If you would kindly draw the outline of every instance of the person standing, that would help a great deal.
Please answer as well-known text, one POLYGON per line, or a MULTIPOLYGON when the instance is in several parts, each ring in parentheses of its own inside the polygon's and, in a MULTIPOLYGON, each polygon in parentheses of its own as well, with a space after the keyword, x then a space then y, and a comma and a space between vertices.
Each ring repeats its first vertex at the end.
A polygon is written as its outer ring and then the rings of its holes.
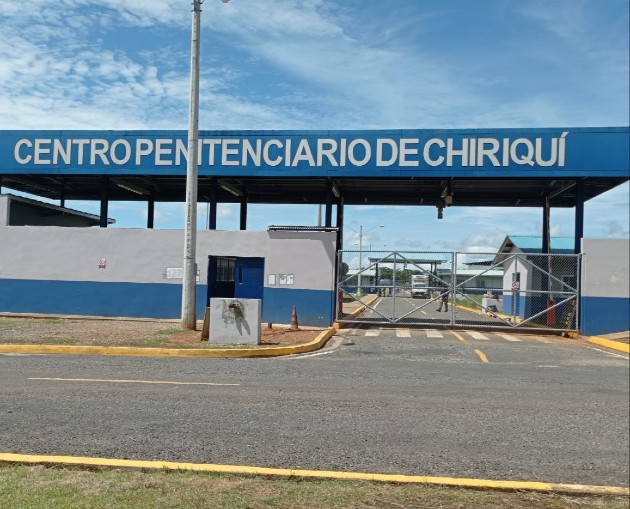
POLYGON ((442 288, 442 292, 440 295, 440 303, 438 308, 437 311, 440 312, 442 311, 442 307, 444 306, 444 312, 448 312, 449 291, 448 287, 444 287, 442 288))

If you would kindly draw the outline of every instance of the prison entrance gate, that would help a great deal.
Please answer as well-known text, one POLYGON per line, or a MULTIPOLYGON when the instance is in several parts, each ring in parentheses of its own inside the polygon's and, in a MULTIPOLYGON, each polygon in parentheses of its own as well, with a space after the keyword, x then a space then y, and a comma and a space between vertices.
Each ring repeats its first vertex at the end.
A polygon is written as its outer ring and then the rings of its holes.
POLYGON ((441 326, 475 328, 520 329, 561 332, 577 331, 579 322, 579 279, 580 255, 560 255, 496 253, 372 251, 347 251, 338 251, 338 302, 336 308, 336 321, 346 324, 441 326))

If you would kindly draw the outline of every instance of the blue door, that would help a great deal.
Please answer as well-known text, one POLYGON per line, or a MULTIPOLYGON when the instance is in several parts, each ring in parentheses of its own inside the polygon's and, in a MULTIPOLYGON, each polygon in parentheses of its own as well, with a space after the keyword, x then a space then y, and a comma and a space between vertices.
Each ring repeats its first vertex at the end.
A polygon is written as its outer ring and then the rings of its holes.
POLYGON ((235 283, 234 296, 235 298, 263 299, 264 273, 264 258, 250 257, 241 258, 237 257, 235 267, 235 283))

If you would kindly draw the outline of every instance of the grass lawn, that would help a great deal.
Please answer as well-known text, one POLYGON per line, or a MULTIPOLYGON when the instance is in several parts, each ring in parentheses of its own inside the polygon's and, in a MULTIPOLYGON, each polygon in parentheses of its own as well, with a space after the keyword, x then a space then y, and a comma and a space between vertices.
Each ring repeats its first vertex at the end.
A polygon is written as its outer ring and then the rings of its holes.
POLYGON ((581 497, 525 492, 480 491, 420 485, 324 480, 306 480, 295 478, 273 478, 201 473, 104 469, 89 469, 0 464, 0 507, 15 509, 44 509, 187 508, 245 509, 272 508, 281 509, 412 508, 452 509, 459 508, 524 508, 573 509, 577 508, 628 509, 628 497, 581 497))

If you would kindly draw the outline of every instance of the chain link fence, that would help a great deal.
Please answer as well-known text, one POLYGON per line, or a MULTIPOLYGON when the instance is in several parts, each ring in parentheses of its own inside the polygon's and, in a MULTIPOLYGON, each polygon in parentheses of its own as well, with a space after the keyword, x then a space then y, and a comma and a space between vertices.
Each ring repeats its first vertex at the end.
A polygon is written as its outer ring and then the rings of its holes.
POLYGON ((336 320, 343 322, 386 324, 431 325, 495 328, 523 328, 558 331, 574 331, 578 329, 580 255, 560 255, 491 253, 373 251, 341 251, 338 255, 338 280, 339 300, 336 320))

